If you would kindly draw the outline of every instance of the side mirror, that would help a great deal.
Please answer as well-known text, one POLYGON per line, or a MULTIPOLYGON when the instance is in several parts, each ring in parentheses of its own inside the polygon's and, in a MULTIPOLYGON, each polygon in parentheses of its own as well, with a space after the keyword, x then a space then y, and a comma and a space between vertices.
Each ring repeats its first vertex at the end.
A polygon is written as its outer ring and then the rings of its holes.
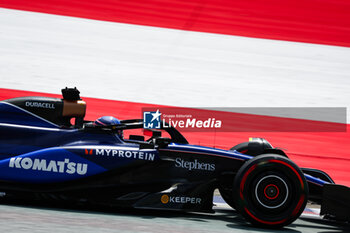
POLYGON ((171 139, 169 138, 156 138, 155 140, 155 144, 159 146, 160 148, 164 148, 168 146, 168 144, 172 143, 171 142, 171 139))
POLYGON ((144 129, 144 135, 149 136, 151 136, 153 138, 157 138, 162 136, 162 132, 157 130, 144 129))
POLYGON ((146 140, 145 139, 145 137, 144 136, 136 135, 130 135, 129 138, 129 140, 142 141, 146 140))

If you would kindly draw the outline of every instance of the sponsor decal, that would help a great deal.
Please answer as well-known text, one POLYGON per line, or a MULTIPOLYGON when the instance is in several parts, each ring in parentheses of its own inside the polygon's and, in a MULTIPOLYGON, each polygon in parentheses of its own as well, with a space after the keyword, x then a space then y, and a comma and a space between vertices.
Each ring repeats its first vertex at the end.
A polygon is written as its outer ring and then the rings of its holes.
POLYGON ((146 160, 150 161, 154 161, 156 155, 155 152, 135 151, 126 150, 108 149, 90 149, 92 150, 85 149, 85 151, 84 151, 86 155, 92 155, 94 150, 96 156, 107 156, 132 159, 146 160))
POLYGON ((161 201, 164 205, 165 204, 169 202, 169 196, 167 195, 162 195, 161 197, 161 201))
POLYGON ((191 118, 193 119, 180 120, 176 120, 168 119, 168 122, 169 126, 164 126, 165 128, 173 126, 171 127, 177 128, 175 127, 182 128, 199 128, 197 129, 204 128, 221 128, 222 124, 222 122, 221 120, 217 120, 214 118, 209 118, 206 120, 199 120, 195 118, 191 118))
POLYGON ((181 158, 176 158, 175 161, 175 167, 180 168, 182 168, 190 170, 200 170, 211 171, 215 171, 215 164, 205 163, 200 162, 196 159, 193 161, 188 161, 184 160, 181 158))
POLYGON ((18 157, 20 158, 11 158, 9 162, 9 167, 12 168, 41 171, 60 173, 73 174, 84 175, 87 173, 88 165, 89 164, 81 163, 70 162, 69 159, 64 159, 64 161, 60 161, 40 159, 32 159, 28 157, 24 158, 18 157))
POLYGON ((93 149, 87 150, 89 149, 85 149, 85 154, 88 155, 92 155, 93 151, 93 149))
POLYGON ((214 118, 201 119, 193 118, 192 115, 186 114, 162 115, 165 121, 161 121, 161 117, 162 113, 159 112, 158 108, 156 112, 148 111, 143 112, 143 128, 148 129, 157 128, 155 129, 164 128, 168 128, 172 127, 177 128, 208 129, 216 129, 222 127, 222 121, 214 118), (182 118, 188 118, 186 119, 181 119, 182 118), (179 117, 180 119, 175 119, 179 117))
POLYGON ((55 109, 55 107, 53 103, 49 103, 37 102, 31 102, 27 101, 26 103, 25 101, 25 106, 28 107, 44 108, 47 109, 55 109))
POLYGON ((164 204, 172 203, 179 204, 201 204, 201 198, 196 197, 178 196, 170 196, 166 194, 165 194, 161 196, 161 202, 164 204))
POLYGON ((143 115, 143 125, 145 129, 155 128, 159 129, 161 126, 161 117, 160 119, 161 114, 158 109, 156 112, 144 112, 143 115))

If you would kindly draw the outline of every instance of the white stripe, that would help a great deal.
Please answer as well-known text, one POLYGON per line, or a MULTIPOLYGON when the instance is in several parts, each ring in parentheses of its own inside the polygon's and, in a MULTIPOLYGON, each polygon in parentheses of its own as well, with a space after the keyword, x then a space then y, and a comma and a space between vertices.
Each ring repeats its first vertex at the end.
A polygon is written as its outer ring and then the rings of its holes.
POLYGON ((34 126, 22 125, 14 124, 0 123, 0 126, 11 127, 21 128, 41 130, 50 131, 72 131, 72 128, 71 130, 67 130, 55 128, 51 128, 41 127, 34 126))
POLYGON ((149 151, 154 153, 155 149, 139 149, 139 147, 134 147, 112 146, 94 145, 86 145, 81 146, 65 146, 61 148, 68 149, 96 149, 113 150, 129 150, 145 152, 149 151))
POLYGON ((67 86, 77 86, 85 96, 179 106, 200 107, 287 106, 349 106, 350 92, 350 48, 260 39, 167 29, 107 22, 44 14, 4 9, 0 9, 0 67, 1 87, 45 92, 58 93, 60 88, 67 86))
POLYGON ((29 115, 33 116, 33 117, 38 119, 56 128, 59 128, 59 126, 41 117, 26 110, 10 103, 4 102, 0 102, 0 106, 1 104, 8 105, 9 105, 26 113, 29 115))
POLYGON ((229 151, 218 149, 213 148, 209 148, 198 146, 185 145, 185 146, 173 144, 171 144, 167 147, 170 149, 175 148, 183 149, 185 150, 189 148, 191 149, 195 149, 204 151, 208 151, 214 153, 221 153, 229 155, 233 155, 238 156, 249 159, 252 157, 250 156, 246 156, 241 154, 241 153, 234 151, 229 151))

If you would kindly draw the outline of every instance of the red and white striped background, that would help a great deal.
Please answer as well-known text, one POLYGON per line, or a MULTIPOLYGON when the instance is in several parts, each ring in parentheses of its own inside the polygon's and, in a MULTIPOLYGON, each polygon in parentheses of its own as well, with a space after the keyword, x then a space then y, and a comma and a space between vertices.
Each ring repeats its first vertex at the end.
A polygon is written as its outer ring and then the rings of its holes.
MULTIPOLYGON (((0 77, 1 81, 0 100, 15 97, 29 95, 57 96, 61 88, 70 85, 78 86, 83 95, 95 98, 85 98, 88 105, 87 119, 94 119, 102 115, 114 115, 122 119, 139 117, 141 108, 159 104, 163 105, 199 107, 270 106, 348 106, 350 48, 350 2, 343 0, 314 0, 300 1, 254 0, 250 1, 206 0, 149 1, 87 0, 0 0, 0 77)), ((350 134, 346 132, 279 133, 275 132, 265 133, 185 133, 191 143, 226 148, 252 137, 265 137, 274 145, 287 149, 287 154, 301 166, 317 168, 327 171, 338 183, 350 185, 350 161, 349 150, 350 134)))

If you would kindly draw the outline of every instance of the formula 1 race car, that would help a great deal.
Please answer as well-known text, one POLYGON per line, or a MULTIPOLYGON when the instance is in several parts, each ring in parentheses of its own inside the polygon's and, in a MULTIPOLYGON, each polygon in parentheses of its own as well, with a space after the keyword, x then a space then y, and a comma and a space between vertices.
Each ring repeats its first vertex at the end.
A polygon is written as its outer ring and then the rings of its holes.
POLYGON ((103 117, 95 121, 84 121, 86 105, 80 98, 78 89, 62 89, 63 98, 31 97, 23 97, 0 101, 0 199, 19 199, 90 204, 148 209, 161 209, 200 212, 213 212, 213 191, 218 188, 224 200, 253 224, 257 226, 276 228, 290 224, 302 214, 308 200, 321 204, 321 214, 345 221, 349 221, 350 197, 349 188, 335 184, 327 174, 319 170, 299 168, 282 150, 273 147, 265 139, 253 138, 248 142, 240 144, 229 150, 224 150, 188 144, 187 140, 173 127, 163 127, 159 129, 143 129, 143 120, 126 120, 120 121, 112 117, 103 117), (130 134, 127 140, 122 134, 130 130, 138 132, 142 134, 130 134))

